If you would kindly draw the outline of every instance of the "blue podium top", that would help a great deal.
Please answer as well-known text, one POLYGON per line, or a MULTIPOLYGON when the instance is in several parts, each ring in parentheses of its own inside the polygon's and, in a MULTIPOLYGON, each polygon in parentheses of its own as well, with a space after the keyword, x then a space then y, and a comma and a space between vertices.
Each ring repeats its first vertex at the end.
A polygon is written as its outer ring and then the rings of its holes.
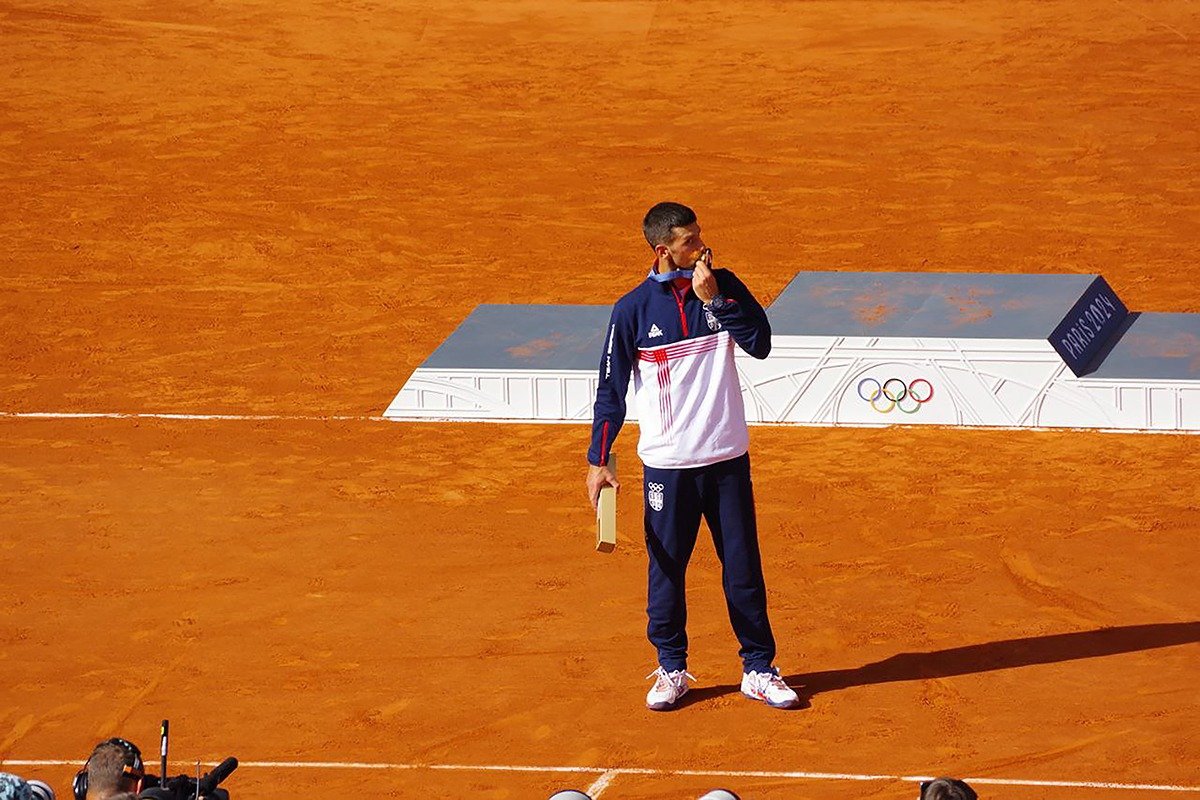
POLYGON ((798 273, 768 310, 773 332, 780 335, 852 336, 856 337, 1048 339, 1098 279, 1097 275, 1050 275, 971 273, 852 272, 808 271, 798 273))
MULTIPOLYGON (((1129 315, 1103 279, 1094 275, 1048 275, 945 273, 800 272, 767 310, 774 334, 916 338, 988 338, 1049 340, 1076 374, 1099 378, 1200 380, 1200 314, 1148 313, 1129 315)), ((611 308, 607 305, 488 305, 479 305, 422 364, 429 368, 508 370, 597 370, 611 308)))
POLYGON ((1127 329, 1117 335, 1110 352, 1102 355, 1098 366, 1085 377, 1119 379, 1200 380, 1200 314, 1182 313, 1144 313, 1132 314, 1127 329))
POLYGON ((421 365, 428 368, 496 369, 506 370, 598 370, 603 342, 612 306, 586 305, 513 305, 485 304, 477 306, 449 337, 421 365))

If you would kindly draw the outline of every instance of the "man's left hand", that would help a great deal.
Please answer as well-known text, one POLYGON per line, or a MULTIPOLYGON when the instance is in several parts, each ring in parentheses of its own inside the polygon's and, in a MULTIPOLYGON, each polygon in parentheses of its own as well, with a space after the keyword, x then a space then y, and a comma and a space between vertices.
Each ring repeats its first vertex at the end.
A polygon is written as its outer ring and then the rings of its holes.
POLYGON ((692 280, 692 289, 701 302, 707 304, 718 294, 718 288, 715 276, 712 270, 712 253, 711 249, 706 248, 694 264, 692 280))

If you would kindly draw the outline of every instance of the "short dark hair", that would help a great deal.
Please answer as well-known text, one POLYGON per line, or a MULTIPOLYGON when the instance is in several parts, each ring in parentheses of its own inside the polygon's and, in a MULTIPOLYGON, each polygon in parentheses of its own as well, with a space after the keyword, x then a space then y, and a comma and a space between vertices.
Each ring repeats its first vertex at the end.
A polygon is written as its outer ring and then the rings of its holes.
POLYGON ((661 202, 652 207, 646 214, 643 220, 643 232, 646 239, 652 248, 662 244, 668 244, 672 238, 672 229, 676 227, 685 227, 697 222, 697 216, 691 208, 675 202, 661 202))
POLYGON ((943 777, 921 783, 920 800, 979 800, 976 792, 967 784, 961 780, 943 777))

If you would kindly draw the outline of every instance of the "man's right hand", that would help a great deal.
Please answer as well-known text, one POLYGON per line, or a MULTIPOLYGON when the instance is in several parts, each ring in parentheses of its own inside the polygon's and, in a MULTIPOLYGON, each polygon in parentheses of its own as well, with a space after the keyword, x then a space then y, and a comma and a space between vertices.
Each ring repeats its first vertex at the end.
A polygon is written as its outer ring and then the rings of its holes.
POLYGON ((620 485, 614 473, 606 466, 589 465, 586 482, 589 497, 592 507, 596 508, 601 489, 606 485, 610 485, 619 491, 620 485))

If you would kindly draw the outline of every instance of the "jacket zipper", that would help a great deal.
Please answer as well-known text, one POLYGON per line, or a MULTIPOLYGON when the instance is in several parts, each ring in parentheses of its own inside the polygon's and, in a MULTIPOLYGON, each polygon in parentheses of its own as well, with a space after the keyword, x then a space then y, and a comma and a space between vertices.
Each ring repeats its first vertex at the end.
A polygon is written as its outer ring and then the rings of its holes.
POLYGON ((676 301, 680 317, 684 337, 690 336, 689 335, 688 327, 684 310, 684 305, 683 298, 673 285, 671 289, 676 301))

